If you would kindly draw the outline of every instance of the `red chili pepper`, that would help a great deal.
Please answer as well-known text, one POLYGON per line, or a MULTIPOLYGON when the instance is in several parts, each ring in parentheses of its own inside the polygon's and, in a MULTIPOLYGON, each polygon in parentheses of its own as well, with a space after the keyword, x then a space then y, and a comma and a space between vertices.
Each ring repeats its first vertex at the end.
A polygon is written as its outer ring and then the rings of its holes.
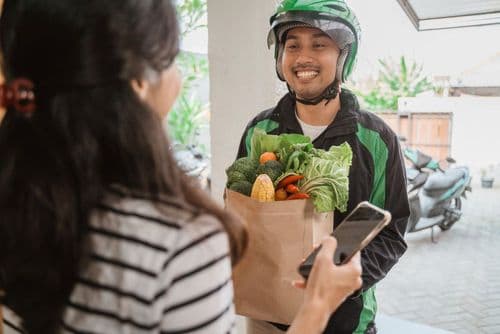
POLYGON ((298 187, 294 184, 290 184, 286 186, 286 191, 291 194, 294 194, 299 192, 300 191, 298 187))
POLYGON ((296 193, 291 195, 286 199, 288 200, 305 199, 307 199, 311 197, 306 193, 296 193))
POLYGON ((291 175, 284 178, 284 179, 279 182, 276 188, 281 188, 285 187, 290 184, 297 182, 297 181, 302 179, 305 177, 302 175, 291 175))

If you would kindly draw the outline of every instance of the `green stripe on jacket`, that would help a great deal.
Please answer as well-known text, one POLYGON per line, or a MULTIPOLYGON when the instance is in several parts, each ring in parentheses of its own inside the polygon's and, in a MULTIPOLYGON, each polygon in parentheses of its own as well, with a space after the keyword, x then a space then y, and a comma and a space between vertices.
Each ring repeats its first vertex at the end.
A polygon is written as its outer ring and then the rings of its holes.
MULTIPOLYGON (((358 123, 358 127, 357 136, 360 141, 371 154, 374 165, 374 173, 372 189, 369 202, 379 207, 384 208, 386 195, 386 168, 388 157, 388 149, 386 144, 381 138, 379 133, 364 127, 358 123)), ((377 310, 377 305, 375 293, 375 287, 372 287, 362 293, 363 305, 363 309, 361 313, 359 323, 354 333, 355 334, 364 334, 369 324, 374 321, 377 310)))

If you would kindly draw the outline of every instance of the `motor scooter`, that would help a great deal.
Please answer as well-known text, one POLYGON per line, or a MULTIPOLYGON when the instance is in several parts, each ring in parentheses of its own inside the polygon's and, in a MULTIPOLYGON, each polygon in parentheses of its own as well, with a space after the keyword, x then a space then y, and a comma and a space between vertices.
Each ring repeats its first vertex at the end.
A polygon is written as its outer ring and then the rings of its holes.
POLYGON ((472 190, 470 185, 471 181, 470 169, 466 166, 457 166, 455 160, 449 156, 446 161, 450 167, 444 169, 440 166, 440 162, 418 150, 406 147, 403 151, 405 158, 409 161, 411 166, 407 168, 407 188, 410 207, 410 215, 406 232, 410 233, 419 231, 430 228, 432 241, 435 242, 433 226, 437 226, 443 231, 447 231, 461 218, 462 212, 462 198, 466 198, 466 192, 472 190))

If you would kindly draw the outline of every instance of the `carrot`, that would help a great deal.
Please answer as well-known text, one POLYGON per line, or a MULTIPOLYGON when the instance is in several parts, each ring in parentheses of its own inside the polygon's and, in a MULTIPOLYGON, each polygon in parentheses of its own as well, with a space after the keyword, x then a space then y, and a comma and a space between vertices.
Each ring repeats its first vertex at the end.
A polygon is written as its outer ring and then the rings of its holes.
POLYGON ((277 160, 277 157, 275 153, 273 152, 265 152, 260 155, 259 162, 260 164, 264 164, 268 161, 275 160, 277 160))
POLYGON ((278 183, 277 188, 281 188, 285 187, 290 184, 297 182, 299 180, 303 179, 304 177, 303 175, 299 175, 295 174, 286 177, 278 183))
POLYGON ((297 193, 299 192, 299 188, 294 184, 290 184, 285 187, 287 188, 285 188, 288 193, 293 194, 297 193))
POLYGON ((311 197, 306 193, 299 193, 301 192, 290 195, 287 199, 288 200, 306 199, 307 199, 311 197))

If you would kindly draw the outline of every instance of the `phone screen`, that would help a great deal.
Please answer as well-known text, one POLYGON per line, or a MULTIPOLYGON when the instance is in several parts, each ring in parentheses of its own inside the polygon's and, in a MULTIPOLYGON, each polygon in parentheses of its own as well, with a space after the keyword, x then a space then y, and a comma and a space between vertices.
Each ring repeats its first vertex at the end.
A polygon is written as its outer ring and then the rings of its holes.
MULTIPOLYGON (((341 264, 350 259, 355 253, 363 248, 381 229, 385 225, 390 221, 390 213, 375 207, 363 201, 350 215, 348 215, 331 234, 337 239, 337 247, 335 252, 333 261, 337 265, 341 264)), ((305 278, 307 278, 314 262, 315 257, 320 248, 318 248, 311 253, 299 267, 299 273, 305 278)))
POLYGON ((358 250, 359 246, 380 223, 384 218, 384 214, 369 207, 360 207, 349 216, 334 230, 333 235, 337 239, 338 243, 334 258, 334 262, 338 264, 342 263, 346 258, 358 250))

